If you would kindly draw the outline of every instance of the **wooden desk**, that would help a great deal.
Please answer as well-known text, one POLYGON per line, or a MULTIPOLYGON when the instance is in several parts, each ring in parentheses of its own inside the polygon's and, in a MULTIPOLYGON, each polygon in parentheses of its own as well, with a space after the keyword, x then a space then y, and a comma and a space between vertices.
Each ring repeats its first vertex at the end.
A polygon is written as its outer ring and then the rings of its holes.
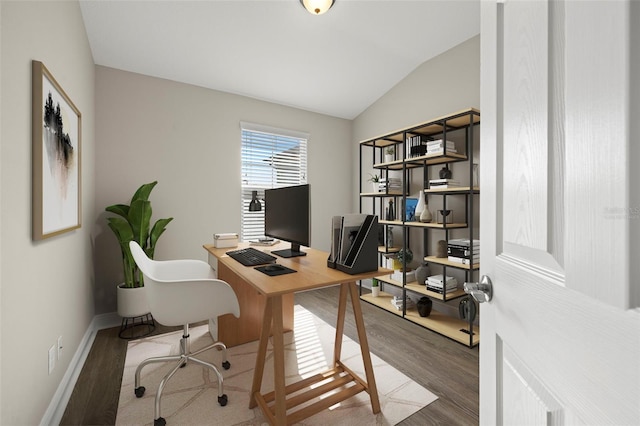
MULTIPOLYGON (((299 272, 274 277, 268 276, 250 267, 246 267, 224 254, 231 249, 217 249, 210 245, 205 245, 206 250, 218 259, 221 268, 227 268, 226 273, 234 275, 251 286, 267 299, 262 314, 262 325, 260 331, 260 340, 251 393, 250 409, 258 404, 272 425, 285 425, 298 422, 362 391, 369 393, 373 414, 380 413, 380 405, 373 371, 356 282, 361 279, 371 278, 389 271, 381 270, 355 275, 350 275, 326 266, 328 253, 312 249, 305 249, 307 256, 286 259, 278 258, 277 262, 299 272), (296 383, 285 386, 284 355, 284 338, 286 313, 285 299, 297 292, 330 286, 340 284, 340 291, 334 347, 333 367, 327 371, 296 383), (348 293, 351 299, 361 350, 366 380, 359 377, 341 362, 341 350, 348 293), (266 394, 261 394, 261 387, 269 335, 273 334, 274 391, 266 394), (331 391, 336 393, 300 409, 295 408, 331 391), (327 382, 314 388, 309 387, 327 380, 327 382)), ((273 246, 258 248, 268 252, 284 247, 273 246)), ((241 309, 241 318, 246 314, 241 309)))

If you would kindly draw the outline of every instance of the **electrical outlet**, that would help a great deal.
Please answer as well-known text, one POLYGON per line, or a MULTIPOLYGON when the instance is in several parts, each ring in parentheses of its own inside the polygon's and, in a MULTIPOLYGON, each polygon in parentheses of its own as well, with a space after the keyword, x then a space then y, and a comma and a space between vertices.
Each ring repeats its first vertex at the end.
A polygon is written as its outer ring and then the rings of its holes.
POLYGON ((48 373, 51 374, 55 367, 56 361, 56 345, 53 345, 49 348, 48 353, 48 373))
POLYGON ((61 358, 63 347, 63 340, 62 336, 59 336, 57 342, 57 359, 60 360, 61 358))

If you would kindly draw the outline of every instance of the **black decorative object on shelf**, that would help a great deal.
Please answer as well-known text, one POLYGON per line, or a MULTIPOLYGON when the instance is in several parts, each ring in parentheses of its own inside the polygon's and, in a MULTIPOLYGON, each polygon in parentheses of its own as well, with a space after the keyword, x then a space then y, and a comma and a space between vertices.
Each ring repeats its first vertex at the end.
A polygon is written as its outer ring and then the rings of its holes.
POLYGON ((431 299, 429 297, 425 296, 419 299, 417 303, 417 308, 418 312, 421 317, 427 317, 430 315, 432 308, 433 303, 431 299))
POLYGON ((459 306, 459 314, 461 319, 468 321, 474 321, 477 313, 477 309, 475 303, 471 297, 467 296, 460 301, 459 306))
POLYGON ((448 165, 447 165, 440 169, 439 174, 440 179, 451 179, 452 177, 452 173, 450 169, 449 170, 448 165))
POLYGON ((393 199, 390 199, 389 201, 389 205, 387 211, 387 218, 385 218, 389 221, 394 221, 396 217, 395 216, 395 209, 393 199))

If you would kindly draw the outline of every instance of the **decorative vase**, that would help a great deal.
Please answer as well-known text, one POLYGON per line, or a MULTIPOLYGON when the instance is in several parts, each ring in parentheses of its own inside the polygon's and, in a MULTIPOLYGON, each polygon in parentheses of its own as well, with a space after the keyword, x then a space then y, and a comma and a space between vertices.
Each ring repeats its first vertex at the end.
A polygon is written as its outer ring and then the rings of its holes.
POLYGON ((426 206, 425 196, 423 190, 421 190, 419 194, 418 201, 417 205, 416 206, 414 215, 417 221, 418 220, 419 220, 423 211, 425 210, 426 206))
POLYGON ((436 257, 439 258, 444 258, 448 257, 447 250, 447 242, 444 240, 440 240, 437 242, 436 257))
POLYGON ((394 245, 393 230, 391 226, 387 227, 386 238, 386 247, 389 248, 393 247, 394 245))
POLYGON ((139 287, 131 288, 120 285, 117 289, 117 314, 123 318, 130 318, 139 317, 148 314, 150 311, 146 296, 146 291, 145 287, 139 287))
POLYGON ((446 166, 439 171, 439 175, 440 179, 449 179, 452 177, 452 173, 450 169, 446 166))
POLYGON ((477 313, 477 309, 475 303, 472 298, 467 296, 460 301, 459 306, 459 315, 461 319, 466 321, 473 322, 475 319, 477 313))
POLYGON ((393 200, 391 198, 388 203, 387 216, 387 220, 390 221, 394 221, 396 218, 395 213, 395 209, 393 200))
POLYGON ((432 308, 433 303, 431 299, 429 297, 425 296, 419 299, 417 303, 417 308, 418 312, 421 317, 427 317, 430 315, 432 308))
POLYGON ((427 263, 424 263, 416 269, 416 273, 415 273, 418 284, 423 285, 426 283, 427 278, 430 274, 430 269, 427 263))
POLYGON ((420 222, 426 223, 431 222, 432 222, 433 217, 429 210, 427 205, 425 205, 425 207, 421 214, 420 215, 420 222))

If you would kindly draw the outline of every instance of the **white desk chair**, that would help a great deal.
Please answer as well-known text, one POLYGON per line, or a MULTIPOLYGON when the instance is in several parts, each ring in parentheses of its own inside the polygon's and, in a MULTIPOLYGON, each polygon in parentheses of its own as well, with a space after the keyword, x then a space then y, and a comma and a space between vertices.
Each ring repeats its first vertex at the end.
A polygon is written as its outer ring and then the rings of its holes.
POLYGON ((160 382, 155 399, 155 409, 154 426, 161 426, 167 423, 161 416, 160 404, 162 392, 166 383, 179 369, 191 362, 208 367, 215 373, 218 379, 218 401, 221 406, 227 405, 227 396, 223 391, 223 377, 216 366, 198 359, 194 356, 215 347, 222 351, 222 368, 227 369, 231 368, 226 353, 226 346, 221 342, 214 343, 193 353, 190 351, 189 324, 213 318, 230 313, 239 318, 239 305, 234 291, 226 282, 214 278, 213 271, 208 263, 197 260, 181 260, 157 261, 150 259, 135 241, 130 241, 130 248, 134 259, 144 277, 144 284, 151 313, 158 322, 167 326, 183 325, 183 336, 180 343, 181 354, 177 355, 148 358, 137 367, 135 375, 135 393, 138 398, 144 396, 145 388, 140 385, 140 374, 143 367, 151 363, 177 361, 176 365, 160 382))

